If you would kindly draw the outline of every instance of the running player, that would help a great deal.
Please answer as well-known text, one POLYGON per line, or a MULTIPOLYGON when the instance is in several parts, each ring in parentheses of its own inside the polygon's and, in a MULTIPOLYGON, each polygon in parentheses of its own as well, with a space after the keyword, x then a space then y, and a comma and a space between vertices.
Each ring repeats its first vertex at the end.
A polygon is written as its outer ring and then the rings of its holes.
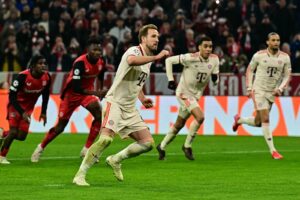
POLYGON ((241 124, 245 124, 257 127, 262 127, 262 131, 266 142, 273 159, 282 159, 283 157, 276 149, 274 145, 272 133, 269 126, 270 116, 269 116, 271 108, 276 96, 280 96, 285 88, 287 87, 290 77, 291 71, 291 65, 289 56, 285 53, 279 50, 280 44, 280 36, 274 32, 269 33, 266 42, 268 46, 267 49, 255 53, 247 69, 246 80, 248 97, 252 97, 255 107, 256 113, 255 117, 242 118, 237 114, 234 118, 233 131, 236 131, 241 124))

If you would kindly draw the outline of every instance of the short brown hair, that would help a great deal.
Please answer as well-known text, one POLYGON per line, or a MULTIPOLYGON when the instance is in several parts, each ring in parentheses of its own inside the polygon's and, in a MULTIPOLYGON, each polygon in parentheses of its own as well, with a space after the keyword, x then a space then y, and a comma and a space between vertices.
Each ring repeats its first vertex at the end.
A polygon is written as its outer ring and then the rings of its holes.
POLYGON ((148 25, 144 25, 139 31, 138 37, 139 39, 140 44, 142 41, 142 39, 140 39, 144 36, 147 36, 148 32, 149 29, 153 29, 158 30, 157 26, 153 24, 146 24, 148 25))

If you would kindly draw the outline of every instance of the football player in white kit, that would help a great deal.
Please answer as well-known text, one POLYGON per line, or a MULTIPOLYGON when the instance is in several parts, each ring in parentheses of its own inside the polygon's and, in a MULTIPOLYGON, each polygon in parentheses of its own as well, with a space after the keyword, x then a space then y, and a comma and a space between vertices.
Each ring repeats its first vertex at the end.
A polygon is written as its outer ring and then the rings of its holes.
POLYGON ((276 96, 280 96, 285 88, 287 87, 290 77, 291 71, 291 64, 289 55, 279 50, 280 44, 280 36, 274 32, 268 33, 267 44, 267 49, 259 51, 253 55, 252 59, 248 67, 246 77, 247 90, 248 96, 253 99, 256 111, 255 117, 242 118, 237 114, 234 118, 233 131, 236 131, 241 124, 246 124, 251 126, 262 127, 262 131, 266 142, 268 146, 273 159, 282 159, 283 157, 276 149, 274 146, 272 132, 270 131, 269 124, 270 119, 269 115, 271 108, 276 96))
POLYGON ((73 183, 82 186, 89 186, 85 179, 88 169, 96 162, 103 152, 110 144, 113 140, 113 137, 118 133, 121 138, 130 137, 136 141, 116 154, 107 157, 106 162, 113 170, 114 174, 118 181, 123 181, 123 175, 121 169, 121 161, 128 158, 134 157, 149 151, 153 148, 154 141, 148 127, 140 115, 135 105, 138 98, 146 108, 152 108, 152 100, 145 97, 142 89, 144 84, 150 73, 151 62, 165 57, 169 55, 169 51, 163 50, 155 56, 153 52, 157 50, 159 39, 159 35, 157 27, 151 24, 149 24, 142 27, 139 32, 140 45, 129 48, 123 55, 120 63, 113 83, 106 96, 107 102, 105 113, 100 134, 99 140, 90 147, 78 171, 73 180, 73 183))
POLYGON ((192 142, 196 135, 199 128, 204 120, 204 115, 198 103, 199 100, 210 79, 216 84, 218 83, 219 67, 219 59, 217 55, 211 53, 213 46, 211 38, 207 37, 203 37, 198 44, 199 51, 195 53, 189 53, 170 57, 166 59, 166 70, 169 83, 168 85, 169 89, 176 90, 176 95, 180 105, 178 116, 176 121, 162 141, 156 148, 159 153, 159 160, 164 160, 165 156, 165 147, 175 138, 178 133, 184 126, 188 118, 193 115, 194 119, 189 128, 189 132, 183 145, 182 149, 186 157, 190 160, 195 160, 192 151, 192 142), (172 68, 173 68, 173 64, 180 64, 184 65, 179 84, 176 89, 172 68))

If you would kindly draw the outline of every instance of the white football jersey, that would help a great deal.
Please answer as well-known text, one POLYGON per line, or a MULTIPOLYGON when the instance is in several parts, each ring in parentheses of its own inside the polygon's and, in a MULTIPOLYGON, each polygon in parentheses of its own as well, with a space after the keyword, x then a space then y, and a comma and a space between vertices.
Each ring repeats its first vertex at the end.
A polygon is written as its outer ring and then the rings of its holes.
POLYGON ((286 71, 291 70, 291 66, 290 57, 285 53, 281 51, 280 51, 275 55, 270 54, 267 50, 261 50, 254 54, 251 61, 249 65, 250 66, 252 71, 256 70, 255 76, 253 84, 252 89, 270 92, 274 91, 274 90, 279 84, 283 76, 286 71))
POLYGON ((179 58, 180 63, 184 66, 177 89, 176 88, 176 93, 181 93, 191 95, 199 99, 208 83, 211 76, 211 74, 219 74, 219 59, 217 55, 211 54, 207 60, 206 60, 201 57, 199 52, 194 53, 189 53, 180 55, 179 58))
POLYGON ((145 55, 144 50, 143 52, 142 46, 135 46, 129 48, 123 55, 117 71, 112 85, 107 93, 106 97, 108 101, 112 101, 119 104, 122 108, 134 108, 140 91, 141 91, 146 80, 149 76, 151 63, 146 64, 138 66, 129 66, 127 60, 128 56, 141 56, 145 55))

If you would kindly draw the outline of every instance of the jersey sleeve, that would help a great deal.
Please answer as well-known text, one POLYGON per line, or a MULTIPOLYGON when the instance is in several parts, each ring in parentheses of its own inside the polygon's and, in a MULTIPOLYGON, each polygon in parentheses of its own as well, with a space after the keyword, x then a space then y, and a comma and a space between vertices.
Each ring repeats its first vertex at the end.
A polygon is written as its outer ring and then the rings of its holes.
POLYGON ((46 112, 48 104, 50 94, 50 90, 51 82, 52 82, 51 77, 49 73, 47 73, 47 77, 48 75, 49 80, 42 93, 42 109, 41 113, 44 114, 46 114, 46 112))
POLYGON ((249 67, 252 72, 255 71, 255 70, 259 63, 258 60, 258 54, 254 54, 250 62, 248 67, 249 67))
POLYGON ((127 53, 127 57, 130 56, 141 56, 142 55, 141 51, 138 47, 134 46, 136 47, 132 47, 128 49, 126 53, 127 53))
POLYGON ((16 79, 14 79, 10 87, 9 100, 10 104, 13 105, 13 106, 19 113, 21 116, 24 112, 24 110, 20 105, 17 100, 17 95, 20 90, 21 90, 23 85, 25 84, 26 76, 25 74, 19 74, 16 79))
POLYGON ((81 84, 82 80, 82 77, 84 73, 84 63, 83 61, 79 61, 74 64, 74 68, 72 74, 73 72, 72 77, 72 83, 73 91, 75 91, 77 93, 83 94, 84 92, 81 85, 83 84, 81 84))
POLYGON ((179 55, 179 63, 185 66, 188 65, 188 64, 191 59, 191 54, 189 53, 185 54, 183 54, 179 55))
POLYGON ((215 63, 214 68, 212 72, 212 74, 219 74, 219 60, 218 56, 215 60, 215 63))

